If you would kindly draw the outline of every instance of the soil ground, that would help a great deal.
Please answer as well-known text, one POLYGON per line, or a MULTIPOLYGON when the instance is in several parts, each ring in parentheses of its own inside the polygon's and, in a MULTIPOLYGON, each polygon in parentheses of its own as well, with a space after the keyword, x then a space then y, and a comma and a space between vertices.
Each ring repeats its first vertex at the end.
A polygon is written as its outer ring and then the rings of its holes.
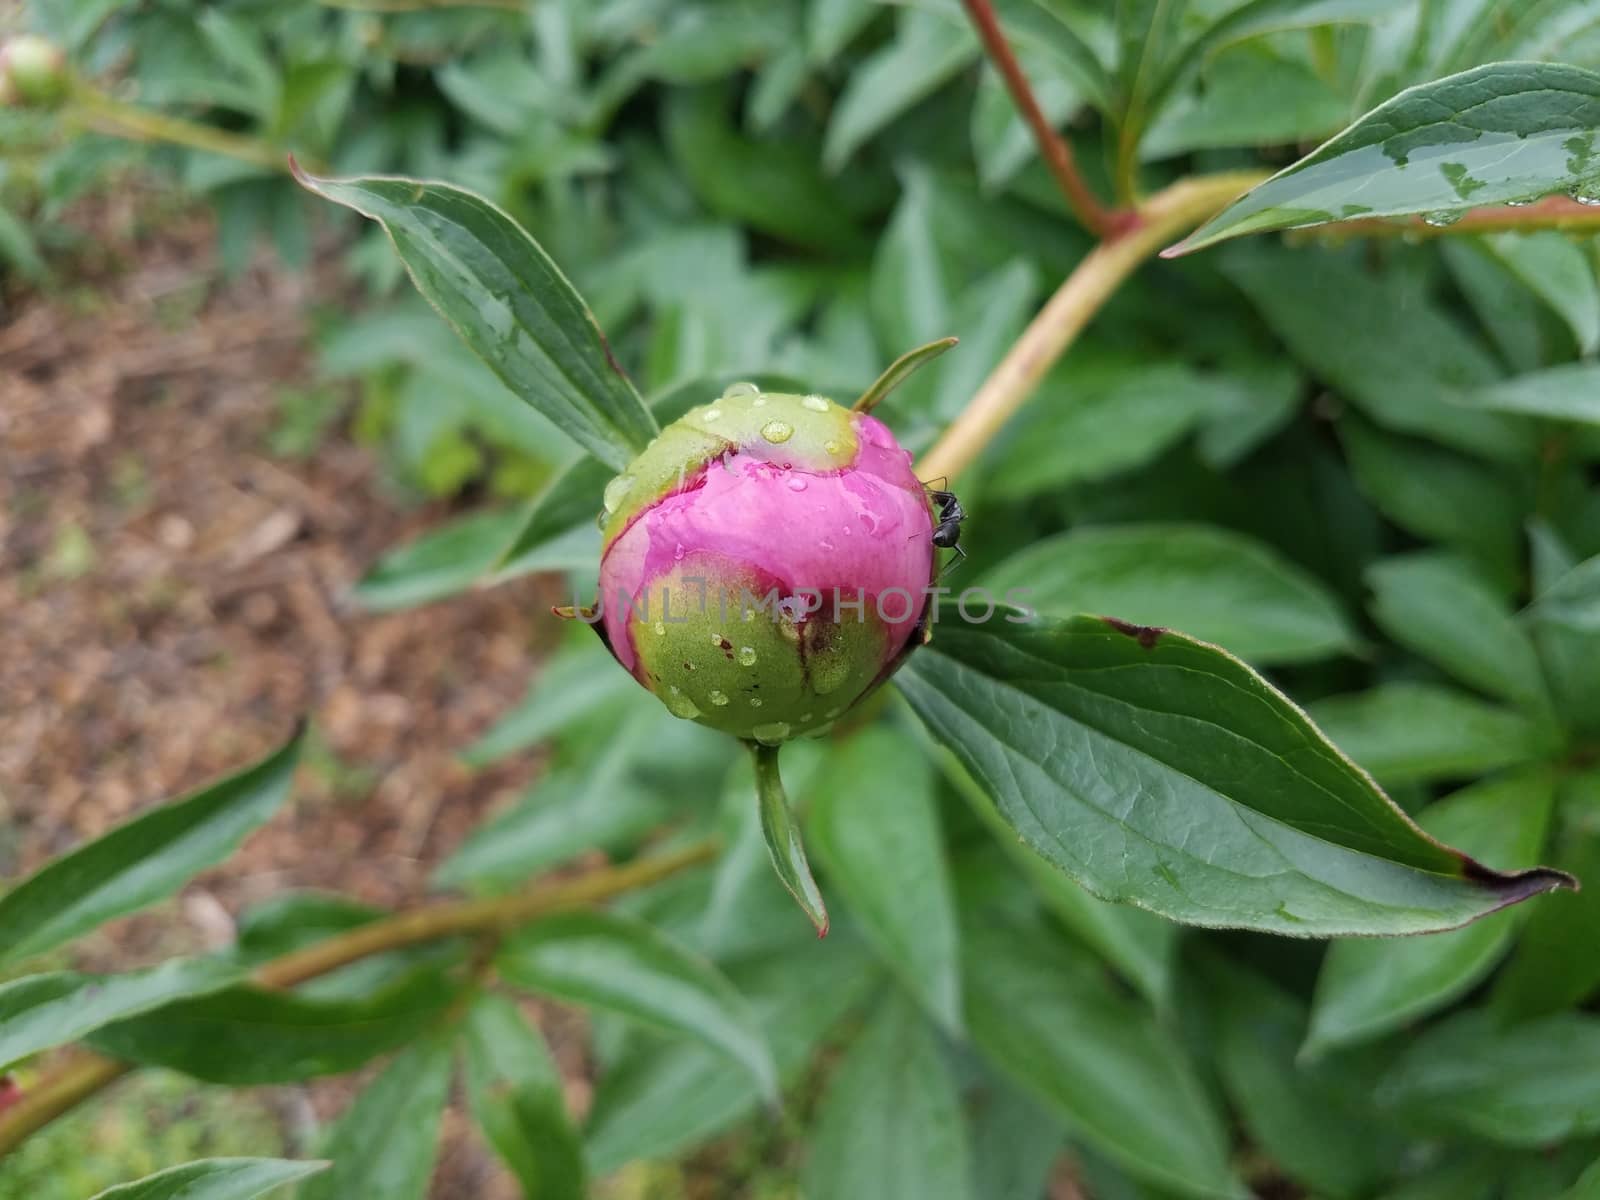
MULTIPOLYGON (((472 774, 455 754, 524 693, 537 657, 534 615, 550 603, 537 582, 521 582, 405 614, 365 615, 347 603, 347 591, 381 550, 440 519, 444 506, 417 506, 386 484, 377 458, 334 431, 304 460, 282 461, 267 450, 285 390, 303 386, 311 371, 307 315, 313 305, 340 301, 331 272, 282 272, 265 259, 239 279, 223 280, 213 254, 214 230, 204 215, 163 212, 152 236, 143 230, 153 200, 136 192, 79 215, 90 250, 51 294, 11 295, 0 316, 0 880, 14 878, 151 805, 189 790, 268 751, 303 714, 312 717, 318 747, 298 776, 293 804, 225 866, 188 887, 177 904, 116 926, 74 954, 74 966, 123 967, 226 941, 242 908, 286 889, 319 886, 390 906, 418 898, 430 869, 488 811, 518 793, 537 769, 530 759, 472 774)), ((449 1136, 436 1197, 500 1197, 496 1168, 471 1142, 449 1136)), ((318 1112, 335 1111, 349 1089, 336 1083, 306 1093, 318 1112)))

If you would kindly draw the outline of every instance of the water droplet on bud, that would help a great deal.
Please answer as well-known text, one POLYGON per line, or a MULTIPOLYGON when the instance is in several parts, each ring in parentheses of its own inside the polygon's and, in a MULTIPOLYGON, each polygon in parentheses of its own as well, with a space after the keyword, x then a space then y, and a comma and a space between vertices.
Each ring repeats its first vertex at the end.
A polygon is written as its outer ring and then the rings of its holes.
POLYGON ((787 441, 793 434, 793 427, 788 423, 777 420, 772 420, 763 425, 760 431, 763 438, 769 442, 776 444, 780 444, 787 441))
POLYGON ((790 732, 790 725, 781 721, 768 724, 758 725, 752 731, 755 740, 763 744, 772 745, 780 743, 787 738, 790 732))
POLYGON ((603 493, 603 503, 607 514, 615 511, 635 482, 633 476, 625 473, 612 479, 606 486, 603 493))
POLYGON ((794 492, 802 492, 806 490, 808 485, 806 478, 803 476, 791 476, 787 481, 787 485, 790 490, 794 492))
POLYGON ((681 561, 685 556, 685 548, 682 543, 676 543, 674 551, 674 560, 681 561))
POLYGON ((664 622, 659 620, 654 623, 653 629, 656 636, 665 636, 666 632, 666 628, 664 622))
POLYGON ((826 454, 834 456, 840 453, 840 447, 838 442, 833 440, 829 440, 824 442, 823 448, 826 454))
POLYGON ((801 403, 803 407, 816 412, 827 412, 830 406, 828 401, 824 397, 814 394, 809 394, 802 397, 801 403))
POLYGON ((700 715, 700 710, 689 698, 683 695, 680 688, 675 685, 669 685, 669 693, 666 702, 668 709, 676 716, 683 719, 694 719, 700 715))
POLYGON ((749 698, 749 703, 752 708, 758 708, 762 706, 763 702, 760 696, 753 696, 749 698))
POLYGON ((740 648, 738 655, 739 662, 746 667, 753 666, 757 661, 757 654, 754 648, 749 646, 745 646, 740 648))
POLYGON ((712 423, 721 419, 722 415, 720 409, 712 408, 705 411, 702 416, 703 420, 708 423, 712 423))
POLYGON ((727 695, 718 689, 712 689, 709 694, 709 700, 714 706, 721 707, 728 705, 729 699, 727 695))
POLYGON ((747 381, 740 381, 729 384, 721 395, 726 399, 738 397, 760 395, 761 389, 757 384, 747 381))

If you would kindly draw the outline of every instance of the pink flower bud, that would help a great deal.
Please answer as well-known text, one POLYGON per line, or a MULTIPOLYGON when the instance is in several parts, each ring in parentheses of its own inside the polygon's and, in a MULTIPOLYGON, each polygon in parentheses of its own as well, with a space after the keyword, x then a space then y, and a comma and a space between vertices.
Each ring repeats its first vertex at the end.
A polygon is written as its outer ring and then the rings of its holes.
POLYGON ((668 427, 607 489, 600 585, 601 629, 616 659, 676 714, 744 738, 773 743, 825 726, 887 676, 909 648, 920 642, 929 588, 936 576, 932 510, 907 454, 881 422, 817 396, 764 393, 742 382, 668 427))

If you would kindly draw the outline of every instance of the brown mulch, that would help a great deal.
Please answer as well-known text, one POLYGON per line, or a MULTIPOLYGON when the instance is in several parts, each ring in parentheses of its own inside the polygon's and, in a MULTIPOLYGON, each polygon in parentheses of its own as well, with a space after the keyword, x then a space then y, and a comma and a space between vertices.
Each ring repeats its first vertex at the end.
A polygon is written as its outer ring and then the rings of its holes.
MULTIPOLYGON (((289 274, 264 259, 240 280, 222 280, 213 258, 214 228, 193 213, 163 223, 158 237, 130 240, 139 221, 137 196, 102 202, 86 219, 103 251, 74 268, 71 290, 0 303, 0 879, 12 879, 153 804, 243 765, 281 741, 302 714, 311 716, 320 746, 298 775, 293 803, 227 865, 188 888, 176 909, 126 922, 88 945, 88 964, 114 967, 227 940, 241 908, 290 887, 325 887, 390 906, 421 896, 431 867, 488 811, 522 789, 536 768, 528 759, 473 774, 455 756, 524 693, 537 652, 538 614, 549 610, 541 585, 528 580, 404 614, 366 615, 348 603, 348 590, 382 549, 440 519, 443 507, 405 507, 372 454, 334 433, 305 461, 275 461, 265 449, 282 390, 309 376, 307 309, 337 296, 333 273, 289 274)), ((496 1196, 486 1163, 451 1141, 437 1196, 496 1196)))

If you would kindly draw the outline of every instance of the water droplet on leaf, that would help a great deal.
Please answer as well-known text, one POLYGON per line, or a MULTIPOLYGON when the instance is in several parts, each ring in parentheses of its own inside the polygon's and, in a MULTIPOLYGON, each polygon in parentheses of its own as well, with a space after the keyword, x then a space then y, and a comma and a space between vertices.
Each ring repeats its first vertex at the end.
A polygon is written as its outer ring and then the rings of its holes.
POLYGON ((1437 210, 1426 213, 1423 217, 1424 223, 1431 227, 1447 227, 1453 225, 1461 219, 1464 214, 1463 210, 1437 210))

